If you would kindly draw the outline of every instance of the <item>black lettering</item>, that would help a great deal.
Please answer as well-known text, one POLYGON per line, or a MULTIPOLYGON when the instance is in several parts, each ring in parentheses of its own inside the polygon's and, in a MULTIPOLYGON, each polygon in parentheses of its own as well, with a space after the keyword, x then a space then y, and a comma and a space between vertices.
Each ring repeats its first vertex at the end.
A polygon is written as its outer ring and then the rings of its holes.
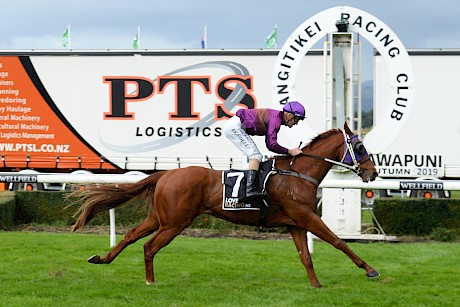
POLYGON ((375 23, 371 21, 372 22, 367 23, 366 27, 366 31, 370 33, 374 32, 372 31, 374 30, 369 27, 372 26, 374 28, 376 28, 376 24, 375 23))
POLYGON ((393 42, 393 39, 390 40, 389 38, 389 34, 386 35, 382 38, 379 40, 382 42, 384 42, 384 46, 386 47, 393 42))
POLYGON ((296 59, 288 55, 287 51, 283 57, 283 59, 295 60, 296 59))
POLYGON ((187 130, 187 137, 190 137, 193 129, 193 127, 188 127, 184 128, 187 130))
POLYGON ((359 16, 357 18, 353 23, 353 25, 358 25, 361 29, 362 25, 362 18, 363 17, 359 16))
POLYGON ((378 37, 383 30, 381 27, 379 30, 375 35, 375 37, 378 37))
POLYGON ((145 134, 148 136, 150 136, 154 135, 154 128, 152 127, 147 127, 145 130, 145 134))
MULTIPOLYGON (((249 109, 253 109, 255 106, 255 100, 251 93, 253 90, 253 85, 252 76, 233 76, 222 79, 217 86, 217 94, 222 100, 226 100, 237 88, 228 86, 229 83, 235 83, 241 87, 245 90, 245 94, 240 101, 239 104, 245 105, 249 109)), ((225 117, 229 118, 233 115, 229 111, 225 109, 223 104, 217 104, 217 118, 219 119, 225 117)))
POLYGON ((299 35, 297 39, 294 39, 294 42, 298 44, 301 47, 305 46, 303 44, 303 43, 307 43, 309 41, 305 39, 304 39, 299 35))
POLYGON ((288 96, 284 98, 279 101, 279 103, 284 105, 285 104, 289 102, 289 96, 288 96))
POLYGON ((318 23, 316 22, 315 21, 316 28, 317 26, 318 31, 322 31, 318 23))
POLYGON ((401 119, 403 115, 403 113, 396 110, 393 110, 391 114, 391 118, 398 120, 402 120, 401 119))
POLYGON ((108 119, 113 118, 134 119, 133 113, 127 113, 127 102, 141 101, 147 99, 153 95, 154 91, 154 84, 149 80, 142 78, 126 78, 104 77, 102 82, 110 84, 110 112, 104 114, 104 117, 108 119), (134 95, 127 92, 128 84, 135 84, 137 89, 136 94, 134 95))
POLYGON ((283 72, 279 72, 278 75, 278 79, 282 80, 283 81, 287 80, 289 77, 289 72, 287 72, 281 71, 283 72))
POLYGON ((288 94, 287 87, 289 86, 285 85, 279 85, 277 86, 278 88, 278 94, 288 94))
POLYGON ((399 96, 396 100, 396 105, 400 107, 406 107, 406 104, 402 104, 401 101, 408 103, 407 102, 407 98, 400 98, 399 96))
POLYGON ((396 81, 399 83, 404 83, 408 82, 408 76, 406 74, 402 73, 400 74, 396 77, 396 81))
POLYGON ((290 48, 297 52, 299 52, 299 49, 296 48, 292 45, 290 45, 290 48))
POLYGON ((199 113, 193 112, 192 84, 200 84, 207 94, 210 93, 209 86, 210 88, 210 77, 199 77, 193 78, 189 77, 169 76, 158 77, 159 89, 159 93, 163 93, 164 89, 170 84, 176 85, 176 109, 175 113, 170 113, 170 119, 184 119, 199 118, 199 113))
POLYGON ((307 26, 309 27, 305 28, 305 31, 307 35, 311 38, 317 34, 317 33, 312 31, 311 28, 311 26, 307 26))
POLYGON ((371 155, 374 162, 375 160, 377 163, 377 165, 386 165, 386 166, 390 165, 391 157, 391 155, 382 154, 380 155, 375 155, 373 154, 371 155))
POLYGON ((400 91, 403 90, 408 90, 409 88, 408 87, 398 86, 397 89, 397 94, 400 94, 400 91))
POLYGON ((341 20, 348 20, 350 17, 351 16, 347 13, 341 13, 341 20))
POLYGON ((426 166, 428 167, 432 166, 430 167, 436 167, 437 163, 437 156, 431 156, 427 155, 426 158, 426 166))
POLYGON ((389 49, 388 54, 389 54, 391 58, 393 58, 400 54, 400 52, 399 48, 395 47, 393 47, 389 49))
POLYGON ((413 157, 410 155, 405 155, 405 162, 404 166, 408 166, 409 163, 413 161, 413 157))
POLYGON ((414 162, 415 166, 420 167, 424 165, 424 158, 423 154, 422 156, 415 155, 415 160, 414 162))

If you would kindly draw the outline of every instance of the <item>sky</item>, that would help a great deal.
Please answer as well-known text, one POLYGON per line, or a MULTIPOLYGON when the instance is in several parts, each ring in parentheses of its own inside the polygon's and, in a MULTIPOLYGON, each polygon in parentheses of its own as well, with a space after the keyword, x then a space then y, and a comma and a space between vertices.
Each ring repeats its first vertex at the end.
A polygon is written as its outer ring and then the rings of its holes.
MULTIPOLYGON (((326 9, 338 6, 348 6, 357 8, 377 17, 393 30, 407 48, 460 48, 460 40, 458 20, 460 15, 460 0, 454 0, 300 0, 235 0, 229 1, 207 0, 16 0, 14 1, 2 1, 2 31, 0 31, 0 50, 47 49, 67 49, 62 46, 62 36, 69 23, 71 29, 70 44, 71 49, 132 49, 138 25, 140 29, 140 49, 200 49, 205 25, 207 30, 207 43, 209 49, 242 49, 263 48, 266 38, 277 24, 278 32, 278 48, 282 48, 283 43, 296 28, 309 18, 326 9)), ((372 46, 363 43, 364 64, 372 58, 372 46)), ((365 70, 363 80, 372 78, 372 72, 365 70)))

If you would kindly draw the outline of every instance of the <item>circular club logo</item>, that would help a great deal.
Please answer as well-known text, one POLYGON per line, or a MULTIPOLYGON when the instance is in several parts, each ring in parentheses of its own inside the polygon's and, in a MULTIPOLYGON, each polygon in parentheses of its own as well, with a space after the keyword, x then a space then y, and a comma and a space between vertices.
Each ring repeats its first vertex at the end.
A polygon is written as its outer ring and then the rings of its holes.
MULTIPOLYGON (((295 85, 297 70, 304 56, 321 38, 330 33, 337 32, 336 21, 341 20, 348 20, 348 31, 357 33, 369 41, 378 51, 383 58, 388 70, 390 83, 387 108, 378 119, 378 124, 366 136, 364 140, 367 150, 375 154, 381 152, 390 145, 404 127, 413 104, 414 90, 414 77, 409 56, 403 44, 392 30, 378 18, 356 8, 342 6, 332 8, 318 13, 301 24, 290 36, 279 51, 272 78, 273 92, 273 100, 277 107, 291 100, 296 100, 295 85)), ((308 126, 309 131, 313 130, 308 126)))

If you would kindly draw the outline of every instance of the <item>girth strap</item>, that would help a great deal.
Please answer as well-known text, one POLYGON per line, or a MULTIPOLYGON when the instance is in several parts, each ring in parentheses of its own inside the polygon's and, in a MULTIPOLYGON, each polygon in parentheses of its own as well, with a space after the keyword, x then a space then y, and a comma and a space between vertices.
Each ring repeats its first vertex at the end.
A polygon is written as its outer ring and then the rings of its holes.
POLYGON ((294 171, 288 170, 282 170, 276 169, 277 173, 283 175, 288 175, 300 178, 308 181, 318 186, 320 182, 316 179, 308 175, 305 175, 294 171))

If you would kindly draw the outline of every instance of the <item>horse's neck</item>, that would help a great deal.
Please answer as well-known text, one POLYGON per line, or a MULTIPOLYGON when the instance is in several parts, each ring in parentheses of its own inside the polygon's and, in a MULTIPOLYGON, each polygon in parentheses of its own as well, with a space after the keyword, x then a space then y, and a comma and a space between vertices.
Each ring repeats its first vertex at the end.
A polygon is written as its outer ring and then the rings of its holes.
MULTIPOLYGON (((339 155, 344 142, 336 141, 336 139, 341 140, 342 135, 335 135, 324 140, 319 144, 310 148, 306 147, 303 154, 310 155, 330 159, 335 161, 340 160, 339 155)), ((299 160, 299 171, 314 177, 321 181, 327 174, 333 165, 319 159, 313 158, 299 157, 306 160, 302 164, 299 160)))
POLYGON ((311 176, 320 181, 323 180, 333 165, 321 159, 325 158, 337 161, 341 159, 340 155, 343 150, 343 137, 341 133, 332 135, 325 139, 320 141, 312 146, 308 146, 303 149, 303 153, 307 156, 299 156, 294 159, 293 157, 280 157, 276 158, 276 167, 285 170, 289 170, 310 176, 311 176), (317 156, 313 157, 310 156, 317 156))

